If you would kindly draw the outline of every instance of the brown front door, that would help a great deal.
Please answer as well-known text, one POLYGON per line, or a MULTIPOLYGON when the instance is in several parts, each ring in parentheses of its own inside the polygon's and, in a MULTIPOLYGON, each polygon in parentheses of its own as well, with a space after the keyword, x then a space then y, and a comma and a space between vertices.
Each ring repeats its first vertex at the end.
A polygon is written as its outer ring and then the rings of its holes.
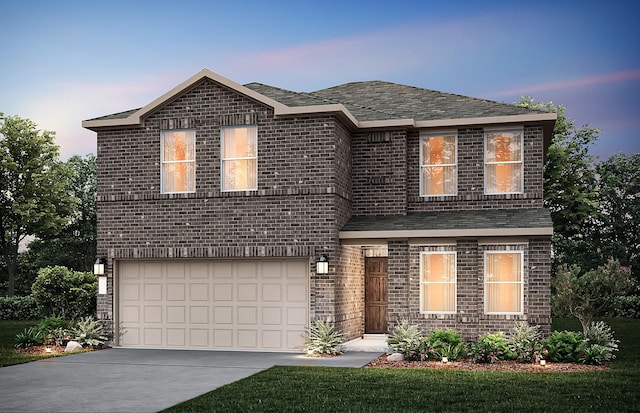
POLYGON ((365 333, 387 333, 387 301, 388 297, 387 288, 387 257, 373 257, 371 258, 365 258, 365 333))

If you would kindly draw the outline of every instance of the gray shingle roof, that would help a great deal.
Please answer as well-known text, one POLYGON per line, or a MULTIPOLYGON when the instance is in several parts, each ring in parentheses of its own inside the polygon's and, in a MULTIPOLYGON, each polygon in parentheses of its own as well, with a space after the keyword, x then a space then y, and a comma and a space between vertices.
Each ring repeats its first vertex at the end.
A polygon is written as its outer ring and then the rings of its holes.
POLYGON ((553 226, 549 210, 541 208, 537 209, 482 210, 450 211, 420 212, 409 213, 405 216, 354 216, 340 231, 379 231, 434 230, 500 229, 513 228, 549 228, 553 226))
POLYGON ((337 103, 342 103, 360 121, 396 119, 413 119, 417 121, 502 116, 540 113, 540 111, 523 108, 510 104, 491 101, 388 82, 380 81, 366 81, 345 84, 313 92, 309 94, 337 103))
MULTIPOLYGON (((523 108, 510 104, 491 101, 383 81, 365 81, 349 83, 311 92, 296 92, 259 83, 250 83, 243 86, 290 107, 294 107, 333 104, 342 103, 358 121, 380 121, 402 119, 412 119, 416 121, 426 121, 473 118, 496 117, 514 115, 539 114, 543 111, 523 108)), ((134 109, 87 120, 89 121, 102 120, 125 119, 140 109, 134 109)))

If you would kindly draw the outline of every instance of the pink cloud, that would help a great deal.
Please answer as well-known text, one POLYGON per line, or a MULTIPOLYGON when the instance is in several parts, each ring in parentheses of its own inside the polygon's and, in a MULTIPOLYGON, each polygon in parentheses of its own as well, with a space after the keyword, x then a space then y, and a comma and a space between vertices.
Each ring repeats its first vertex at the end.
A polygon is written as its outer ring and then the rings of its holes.
POLYGON ((577 88, 629 81, 640 79, 640 70, 636 69, 626 70, 602 74, 562 80, 531 85, 525 85, 492 93, 495 96, 510 96, 524 94, 529 94, 554 90, 559 90, 577 88))

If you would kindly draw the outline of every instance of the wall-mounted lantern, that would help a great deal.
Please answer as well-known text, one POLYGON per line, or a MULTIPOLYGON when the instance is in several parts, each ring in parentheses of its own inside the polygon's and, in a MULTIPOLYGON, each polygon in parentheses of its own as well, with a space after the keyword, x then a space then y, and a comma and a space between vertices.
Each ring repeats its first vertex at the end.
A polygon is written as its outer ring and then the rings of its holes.
POLYGON ((326 255, 321 255, 319 259, 316 264, 316 273, 319 274, 328 274, 329 270, 329 264, 328 259, 326 255))
POLYGON ((107 294, 107 278, 105 274, 106 258, 98 258, 94 264, 94 275, 96 275, 98 279, 98 294, 107 294))

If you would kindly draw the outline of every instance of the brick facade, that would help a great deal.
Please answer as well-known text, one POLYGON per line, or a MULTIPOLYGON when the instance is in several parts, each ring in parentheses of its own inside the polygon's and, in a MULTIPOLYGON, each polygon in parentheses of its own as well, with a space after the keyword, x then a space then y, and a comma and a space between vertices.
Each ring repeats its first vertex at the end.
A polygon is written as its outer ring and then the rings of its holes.
MULTIPOLYGON (((112 333, 114 329, 114 270, 120 259, 197 259, 274 257, 278 258, 296 257, 309 259, 309 320, 322 319, 335 324, 348 339, 364 334, 364 249, 368 242, 342 244, 338 232, 354 216, 400 216, 419 211, 542 208, 543 129, 541 125, 524 123, 524 193, 515 195, 484 195, 484 127, 458 126, 458 195, 425 199, 419 192, 419 159, 420 135, 430 130, 405 127, 379 130, 355 130, 342 117, 329 113, 276 117, 273 108, 206 77, 144 117, 141 125, 98 128, 98 256, 108 257, 108 294, 98 296, 98 315, 112 333), (256 125, 258 130, 258 187, 255 191, 221 192, 220 127, 232 125, 256 125), (194 193, 161 194, 160 131, 181 128, 195 129, 196 173, 194 193), (330 257, 329 275, 315 274, 315 262, 322 253, 330 257)), ((500 242, 504 248, 521 248, 525 253, 524 316, 496 316, 483 314, 483 251, 494 247, 481 238, 462 237, 451 240, 386 239, 388 254, 388 330, 404 318, 426 329, 458 327, 469 340, 484 332, 510 328, 515 320, 523 319, 541 325, 546 333, 550 327, 550 237, 538 237, 500 242), (419 253, 430 248, 448 248, 457 252, 457 313, 440 315, 420 314, 419 253)))

